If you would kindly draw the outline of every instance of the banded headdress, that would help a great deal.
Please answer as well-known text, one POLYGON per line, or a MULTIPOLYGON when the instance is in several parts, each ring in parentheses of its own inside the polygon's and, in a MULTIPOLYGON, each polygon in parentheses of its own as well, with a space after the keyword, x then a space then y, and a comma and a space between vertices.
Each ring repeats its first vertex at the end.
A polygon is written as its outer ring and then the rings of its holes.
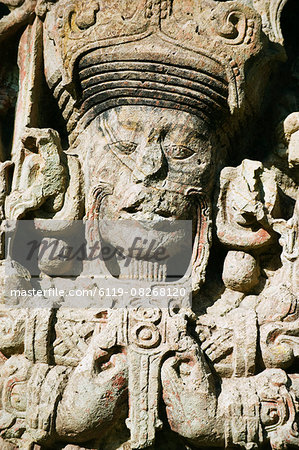
POLYGON ((247 95, 244 84, 250 92, 251 104, 258 98, 261 86, 267 81, 267 65, 280 53, 273 51, 271 41, 262 34, 262 21, 259 13, 246 2, 222 2, 211 0, 183 0, 69 0, 53 3, 45 18, 44 35, 46 77, 67 122, 68 132, 75 138, 78 124, 85 126, 98 114, 114 106, 135 104, 156 106, 185 110, 198 115, 208 122, 218 121, 219 115, 242 109, 247 95), (255 74, 262 64, 263 81, 256 78, 255 74))

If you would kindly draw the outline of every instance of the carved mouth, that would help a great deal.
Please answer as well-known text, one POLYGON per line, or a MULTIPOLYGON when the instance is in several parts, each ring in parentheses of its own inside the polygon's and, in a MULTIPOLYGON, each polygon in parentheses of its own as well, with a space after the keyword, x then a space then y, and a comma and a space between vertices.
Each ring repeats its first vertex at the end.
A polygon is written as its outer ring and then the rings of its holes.
POLYGON ((165 221, 170 222, 180 220, 175 217, 169 212, 158 212, 154 211, 152 212, 138 211, 134 211, 133 213, 133 209, 127 208, 129 209, 123 209, 123 211, 127 211, 123 214, 120 214, 120 219, 131 220, 135 220, 139 222, 143 222, 145 223, 150 222, 151 226, 150 224, 151 229, 156 229, 155 227, 160 223, 165 221), (157 224, 154 223, 157 222, 157 224))

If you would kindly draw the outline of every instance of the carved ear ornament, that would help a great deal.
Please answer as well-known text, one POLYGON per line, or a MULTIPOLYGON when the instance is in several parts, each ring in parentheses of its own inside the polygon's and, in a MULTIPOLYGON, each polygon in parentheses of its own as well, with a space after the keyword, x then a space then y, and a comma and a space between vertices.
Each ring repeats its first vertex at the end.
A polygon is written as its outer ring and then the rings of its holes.
POLYGON ((89 197, 89 205, 87 213, 87 220, 97 220, 100 210, 103 199, 108 195, 114 194, 113 193, 113 187, 110 183, 104 182, 99 182, 96 186, 92 188, 89 197))
POLYGON ((196 189, 190 188, 188 195, 196 195, 198 204, 197 207, 197 215, 196 232, 193 245, 192 262, 192 288, 193 292, 197 292, 205 281, 205 276, 206 268, 209 256, 209 251, 211 244, 211 206, 208 202, 203 194, 199 194, 196 189))

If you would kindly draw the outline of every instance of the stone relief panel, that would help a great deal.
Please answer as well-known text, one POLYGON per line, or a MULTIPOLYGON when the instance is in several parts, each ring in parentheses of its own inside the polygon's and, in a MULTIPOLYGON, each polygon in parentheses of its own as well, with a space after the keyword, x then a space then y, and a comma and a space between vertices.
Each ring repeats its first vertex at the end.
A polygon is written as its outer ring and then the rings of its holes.
POLYGON ((299 265, 298 261, 299 175, 299 60, 297 39, 298 3, 292 0, 0 0, 0 272, 1 288, 0 317, 0 448, 6 450, 86 449, 105 450, 154 449, 184 450, 220 448, 275 449, 299 448, 299 365, 299 265), (130 253, 130 230, 136 226, 142 242, 154 235, 153 251, 163 242, 174 261, 185 259, 187 234, 175 227, 185 221, 191 222, 191 249, 186 278, 177 276, 174 287, 180 295, 168 294, 171 264, 130 253), (85 223, 84 249, 96 241, 102 255, 105 247, 116 251, 110 263, 82 257, 77 265, 63 252, 81 238, 76 223, 85 223), (35 277, 17 255, 21 241, 29 242, 22 224, 30 222, 46 249, 38 258, 35 277), (131 287, 124 304, 106 288, 108 281, 131 287), (171 231, 160 240, 162 222, 170 226, 171 231), (91 299, 80 298, 79 291, 94 292, 91 299), (57 259, 51 258, 52 245, 60 252, 57 259), (115 258, 121 246, 124 258, 115 258))

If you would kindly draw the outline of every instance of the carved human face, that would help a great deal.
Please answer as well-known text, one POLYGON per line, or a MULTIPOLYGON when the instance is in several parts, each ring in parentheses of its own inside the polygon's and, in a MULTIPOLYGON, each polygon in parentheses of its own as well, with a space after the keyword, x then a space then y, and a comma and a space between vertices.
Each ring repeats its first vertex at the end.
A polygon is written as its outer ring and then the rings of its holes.
POLYGON ((92 122, 81 136, 81 151, 84 155, 84 167, 89 213, 92 203, 92 198, 103 182, 110 193, 101 200, 100 211, 100 218, 115 220, 120 219, 153 220, 161 218, 192 219, 196 213, 196 203, 191 191, 209 195, 212 184, 214 169, 214 147, 211 141, 211 133, 201 119, 186 112, 159 108, 140 106, 124 106, 109 110, 92 122))

